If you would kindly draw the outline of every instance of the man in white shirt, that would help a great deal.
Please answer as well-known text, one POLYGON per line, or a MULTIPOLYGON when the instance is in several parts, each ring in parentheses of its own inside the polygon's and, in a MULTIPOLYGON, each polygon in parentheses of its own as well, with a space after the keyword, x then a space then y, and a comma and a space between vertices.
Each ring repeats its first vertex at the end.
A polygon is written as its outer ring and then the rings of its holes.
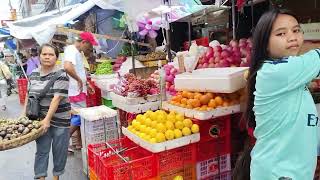
MULTIPOLYGON (((75 43, 66 47, 64 53, 64 63, 63 61, 65 71, 67 72, 70 78, 69 83, 68 95, 72 108, 82 108, 86 107, 86 101, 87 87, 89 93, 94 93, 94 89, 87 83, 85 66, 84 65, 83 56, 81 52, 85 51, 88 49, 92 49, 92 46, 98 45, 92 33, 88 32, 82 32, 76 40, 75 43)), ((75 131, 80 130, 80 123, 75 123, 71 121, 71 128, 70 130, 71 136, 75 131)))

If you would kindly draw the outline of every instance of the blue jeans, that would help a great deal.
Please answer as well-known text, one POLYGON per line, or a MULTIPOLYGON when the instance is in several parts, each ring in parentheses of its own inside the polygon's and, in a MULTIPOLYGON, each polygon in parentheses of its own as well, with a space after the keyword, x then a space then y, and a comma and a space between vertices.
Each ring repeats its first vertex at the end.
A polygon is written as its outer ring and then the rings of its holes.
POLYGON ((47 177, 47 172, 48 166, 50 149, 52 144, 53 163, 54 165, 53 172, 53 176, 59 176, 63 174, 64 172, 68 154, 69 136, 69 128, 62 128, 50 126, 50 127, 46 133, 42 136, 36 140, 36 144, 37 150, 35 156, 35 160, 34 169, 35 177, 33 178, 37 179, 41 177, 47 177))

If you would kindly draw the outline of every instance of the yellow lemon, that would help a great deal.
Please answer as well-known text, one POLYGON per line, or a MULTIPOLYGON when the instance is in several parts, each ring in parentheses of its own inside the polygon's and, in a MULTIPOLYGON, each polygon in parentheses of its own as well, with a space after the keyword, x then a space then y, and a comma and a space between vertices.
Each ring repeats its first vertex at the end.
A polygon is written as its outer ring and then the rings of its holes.
POLYGON ((182 133, 180 129, 176 129, 175 128, 174 133, 175 138, 178 138, 182 137, 182 133))
POLYGON ((157 130, 152 128, 149 133, 150 136, 154 138, 155 138, 157 134, 157 130))
POLYGON ((149 110, 143 115, 146 115, 149 119, 150 117, 150 115, 154 112, 150 110, 149 110))
POLYGON ((150 131, 153 129, 150 127, 146 127, 145 133, 148 134, 150 134, 150 131))
POLYGON ((134 129, 132 125, 129 125, 127 128, 131 133, 133 129, 134 129))
POLYGON ((184 119, 183 122, 184 126, 190 128, 191 128, 193 123, 192 122, 190 119, 184 119))
POLYGON ((144 116, 140 114, 136 116, 136 120, 140 122, 142 117, 144 116))
POLYGON ((156 121, 152 121, 151 123, 151 127, 154 128, 156 128, 157 124, 157 122, 156 121))
POLYGON ((146 138, 146 134, 142 132, 143 133, 139 133, 139 137, 142 139, 145 139, 146 138))
POLYGON ((150 112, 150 117, 149 118, 153 121, 158 120, 156 119, 157 117, 157 113, 153 112, 151 114, 150 112))
POLYGON ((169 129, 169 131, 168 129, 165 133, 165 136, 167 140, 171 140, 174 139, 175 135, 174 137, 174 131, 169 129))
POLYGON ((150 141, 151 138, 150 135, 146 135, 144 140, 149 141, 150 141))
POLYGON ((167 129, 170 130, 168 129, 174 130, 175 128, 174 124, 172 124, 174 123, 170 121, 166 121, 166 123, 165 124, 167 129))
POLYGON ((146 127, 147 129, 146 125, 141 125, 140 127, 140 131, 146 134, 146 127))
POLYGON ((183 176, 177 175, 179 176, 175 176, 173 180, 183 180, 183 176))
POLYGON ((157 142, 156 138, 152 138, 148 141, 151 143, 157 143, 157 142))
POLYGON ((199 131, 199 126, 197 124, 193 124, 191 128, 192 133, 198 133, 199 131))
POLYGON ((138 131, 140 131, 141 122, 140 124, 140 122, 136 122, 136 127, 134 128, 138 131))
POLYGON ((178 121, 176 122, 175 123, 175 128, 178 129, 182 130, 184 126, 182 121, 178 121))
POLYGON ((173 123, 175 123, 176 119, 176 116, 173 114, 169 114, 167 117, 167 121, 169 121, 173 123))
POLYGON ((157 123, 156 129, 158 132, 162 132, 163 134, 166 130, 166 128, 164 124, 160 123, 158 125, 157 123))
POLYGON ((182 130, 182 134, 185 136, 187 136, 191 134, 191 132, 190 128, 186 127, 185 126, 182 130))
POLYGON ((135 118, 131 123, 131 124, 135 129, 136 127, 137 120, 135 118))
POLYGON ((157 133, 156 137, 156 141, 159 143, 166 141, 165 140, 165 135, 162 133, 157 133))
POLYGON ((164 123, 166 121, 166 117, 161 114, 158 114, 157 117, 157 122, 160 123, 164 123))
POLYGON ((176 117, 176 121, 183 121, 184 119, 184 115, 180 114, 177 114, 176 117))
POLYGON ((148 127, 152 126, 151 125, 152 120, 150 118, 146 118, 145 121, 145 125, 148 127))
POLYGON ((169 115, 176 115, 176 112, 174 111, 170 111, 169 115))

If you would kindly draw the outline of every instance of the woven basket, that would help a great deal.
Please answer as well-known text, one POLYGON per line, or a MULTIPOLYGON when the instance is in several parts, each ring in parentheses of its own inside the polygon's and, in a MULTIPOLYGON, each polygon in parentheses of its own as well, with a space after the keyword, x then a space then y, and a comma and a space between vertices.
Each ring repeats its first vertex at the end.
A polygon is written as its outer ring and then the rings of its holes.
POLYGON ((3 142, 0 142, 0 151, 2 151, 19 147, 24 145, 35 140, 44 134, 43 129, 41 128, 34 130, 31 132, 25 135, 19 137, 15 139, 3 142))

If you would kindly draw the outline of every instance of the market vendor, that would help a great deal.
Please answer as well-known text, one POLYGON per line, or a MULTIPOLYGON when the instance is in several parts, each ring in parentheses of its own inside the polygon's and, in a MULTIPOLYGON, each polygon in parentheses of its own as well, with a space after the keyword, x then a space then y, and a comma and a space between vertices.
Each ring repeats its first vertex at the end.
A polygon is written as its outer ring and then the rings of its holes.
MULTIPOLYGON (((92 46, 98 45, 92 33, 88 32, 82 32, 73 44, 66 47, 64 51, 64 58, 63 62, 65 71, 67 72, 70 78, 69 89, 69 93, 68 91, 69 98, 72 108, 86 108, 86 100, 87 88, 89 93, 94 93, 94 89, 87 82, 86 72, 83 57, 84 59, 83 52, 87 52, 87 49, 92 49, 92 46)), ((77 140, 78 144, 77 150, 81 148, 80 127, 80 120, 76 121, 71 121, 71 126, 70 135, 71 137, 74 132, 78 131, 78 136, 77 140)), ((69 148, 69 152, 73 150, 69 148)))
POLYGON ((238 171, 233 176, 238 180, 246 179, 257 180, 313 180, 317 162, 317 150, 319 142, 318 134, 319 130, 318 114, 313 100, 307 87, 311 80, 318 76, 320 71, 320 49, 305 49, 306 53, 299 55, 303 42, 303 33, 300 26, 295 17, 292 13, 284 10, 272 10, 262 15, 256 27, 253 37, 253 48, 251 64, 249 70, 249 75, 247 87, 248 95, 245 117, 248 126, 254 129, 253 135, 257 139, 251 152, 247 148, 241 162, 237 162, 236 168, 238 171), (241 169, 237 167, 250 164, 250 169, 241 169), (250 171, 250 175, 246 174, 250 171))

